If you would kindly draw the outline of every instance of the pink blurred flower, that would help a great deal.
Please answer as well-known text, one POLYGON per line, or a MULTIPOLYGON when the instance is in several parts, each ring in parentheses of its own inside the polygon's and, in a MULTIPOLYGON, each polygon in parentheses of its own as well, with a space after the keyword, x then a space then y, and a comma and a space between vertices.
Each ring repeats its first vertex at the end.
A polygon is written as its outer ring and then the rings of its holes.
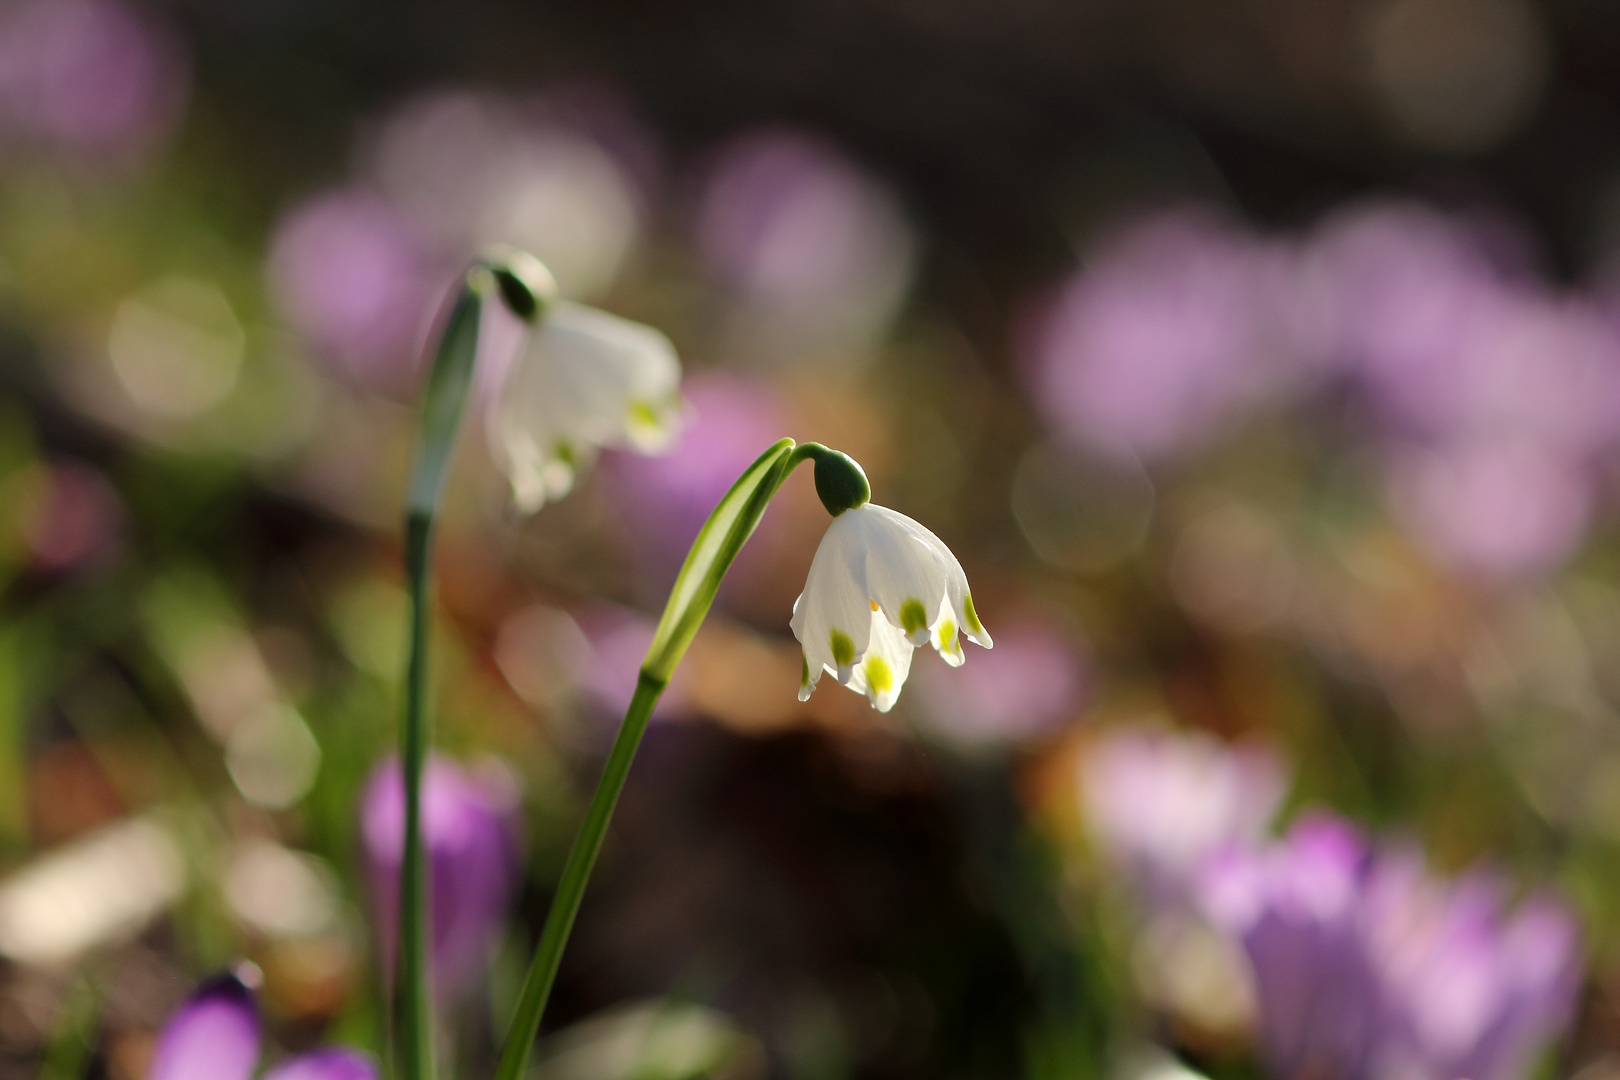
POLYGON ((117 544, 123 518, 123 506, 116 492, 98 470, 79 462, 63 461, 31 469, 13 480, 12 500, 18 513, 22 537, 35 566, 50 573, 65 573, 97 563, 117 544))
POLYGON ((828 143, 803 133, 769 129, 742 134, 720 150, 706 187, 697 224, 699 249, 714 271, 745 298, 787 321, 795 331, 813 334, 820 340, 862 339, 882 330, 905 297, 911 278, 913 245, 905 218, 892 194, 828 143))
POLYGON ((1205 909, 1215 922, 1240 938, 1254 969, 1261 1013, 1262 1045, 1274 1076, 1328 1075, 1347 1080, 1409 1077, 1413 1080, 1519 1080, 1539 1047, 1558 1035, 1569 1021, 1581 963, 1577 927, 1571 911, 1550 897, 1536 898, 1507 913, 1502 882, 1482 872, 1450 884, 1429 876, 1418 856, 1406 850, 1373 855, 1357 831, 1338 819, 1319 814, 1301 819, 1283 841, 1261 848, 1237 845, 1207 863, 1200 883, 1205 909))
POLYGON ((289 322, 347 378, 370 389, 398 392, 410 387, 416 370, 419 338, 432 316, 448 277, 435 272, 435 262, 406 219, 385 200, 361 189, 333 190, 299 204, 282 216, 271 242, 268 271, 274 299, 289 322))
POLYGON ((1202 732, 1178 733, 1148 729, 1122 729, 1105 734, 1081 763, 1080 794, 1088 827, 1111 856, 1126 867, 1153 897, 1171 901, 1184 896, 1206 858, 1233 841, 1258 841, 1277 812, 1288 785, 1288 769, 1275 752, 1257 743, 1229 746, 1202 732))
POLYGON ((640 237, 647 194, 619 150, 645 161, 644 134, 626 112, 607 119, 612 105, 598 96, 589 118, 543 102, 532 108, 500 95, 452 88, 409 98, 384 120, 372 149, 368 172, 380 190, 455 263, 467 259, 488 243, 505 243, 530 252, 547 264, 564 298, 589 297, 609 289, 640 237))
MULTIPOLYGON (((170 1016, 158 1038, 146 1080, 251 1080, 260 1054, 261 1025, 253 993, 235 975, 227 974, 206 981, 170 1016)), ((287 1058, 263 1074, 260 1080, 378 1080, 377 1064, 368 1056, 347 1048, 329 1047, 287 1058)))
POLYGON ((1287 305, 1273 293, 1286 281, 1274 264, 1279 254, 1206 213, 1187 211, 1155 217, 1121 234, 1096 254, 1062 291, 1035 334, 1030 362, 1031 391, 1038 407, 1056 429, 1100 446, 1121 445, 1146 458, 1166 458, 1208 439, 1241 410, 1277 390, 1300 360, 1291 328, 1272 316, 1287 305))
POLYGON ((1381 202, 1355 205, 1328 217, 1309 238, 1304 262, 1306 307, 1317 322, 1320 345, 1351 372, 1366 380, 1380 399, 1400 409, 1410 400, 1426 401, 1442 391, 1474 309, 1495 302, 1508 284, 1489 256, 1482 237, 1463 221, 1418 204, 1381 202))
MULTIPOLYGON (((767 385, 720 374, 702 374, 687 380, 682 389, 687 415, 681 438, 664 455, 615 454, 607 471, 614 494, 613 503, 625 522, 624 534, 649 589, 659 600, 665 595, 703 523, 743 470, 781 435, 784 409, 777 395, 767 385)), ((776 517, 766 515, 758 534, 743 548, 729 581, 747 579, 751 567, 768 551, 776 517)))
POLYGON ((1390 461, 1390 499, 1396 515, 1439 562, 1456 570, 1492 578, 1514 578, 1536 575, 1554 569, 1580 549, 1595 500, 1594 480, 1586 469, 1531 441, 1521 439, 1479 440, 1458 441, 1438 448, 1406 447, 1397 450, 1390 461))
POLYGON ((188 75, 176 41, 118 0, 28 0, 0 11, 0 126, 16 136, 74 152, 103 155, 135 150, 165 133, 179 117, 185 103, 188 75))
POLYGON ((996 647, 959 670, 925 662, 913 674, 922 704, 920 723, 963 746, 1014 744, 1051 732, 1071 718, 1087 688, 1088 670, 1079 642, 1046 621, 1025 618, 998 630, 996 647))
MULTIPOLYGON (((433 756, 424 770, 422 792, 422 832, 427 861, 431 975, 438 994, 452 998, 469 992, 483 977, 520 877, 515 781, 503 772, 472 773, 442 757, 433 756)), ((397 945, 399 876, 404 846, 404 785, 397 758, 378 764, 368 781, 361 804, 361 835, 382 951, 390 960, 397 945)))
MULTIPOLYGON (((590 657, 584 671, 578 675, 580 689, 615 728, 628 707, 635 689, 640 669, 655 632, 656 620, 641 613, 612 605, 600 604, 578 613, 578 624, 590 645, 590 657)), ((687 668, 678 668, 653 711, 653 718, 663 720, 683 716, 689 708, 685 673, 687 668)))

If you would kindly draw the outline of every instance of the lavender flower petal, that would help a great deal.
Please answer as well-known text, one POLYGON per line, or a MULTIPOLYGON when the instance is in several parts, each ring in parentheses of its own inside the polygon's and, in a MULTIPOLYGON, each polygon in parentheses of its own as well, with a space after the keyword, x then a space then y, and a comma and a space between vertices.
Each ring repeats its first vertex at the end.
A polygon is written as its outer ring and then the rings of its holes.
MULTIPOLYGON (((516 883, 515 829, 510 812, 515 799, 492 783, 483 783, 447 759, 430 758, 423 776, 423 838, 428 860, 430 927, 430 964, 437 993, 452 997, 466 993, 479 981, 516 883)), ((398 878, 403 846, 404 818, 403 778, 397 761, 389 760, 374 770, 362 802, 362 834, 384 956, 390 955, 397 935, 398 878)))
POLYGON ((291 1058, 263 1075, 262 1080, 377 1080, 379 1073, 376 1063, 368 1056, 345 1048, 328 1048, 291 1058))
POLYGON ((259 1057, 260 1023, 251 992, 238 978, 227 974, 202 984, 171 1016, 160 1036, 147 1080, 248 1080, 259 1057))

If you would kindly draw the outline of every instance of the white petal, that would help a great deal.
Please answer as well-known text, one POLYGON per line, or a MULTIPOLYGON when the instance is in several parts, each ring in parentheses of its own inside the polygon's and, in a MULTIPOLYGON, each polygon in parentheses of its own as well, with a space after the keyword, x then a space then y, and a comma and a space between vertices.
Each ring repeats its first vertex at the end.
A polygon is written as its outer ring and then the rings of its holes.
POLYGON ((961 630, 948 597, 942 597, 942 603, 939 610, 939 616, 930 628, 930 640, 939 655, 952 667, 960 666, 966 661, 961 643, 961 630))
POLYGON ((912 523, 909 518, 887 508, 869 503, 844 515, 859 515, 867 550, 867 585, 870 595, 893 625, 902 629, 913 646, 929 641, 929 627, 936 623, 945 587, 946 567, 938 552, 907 525, 912 523))
MULTIPOLYGON (((796 602, 790 627, 803 648, 811 677, 807 685, 812 688, 823 666, 834 672, 842 683, 867 651, 871 630, 871 606, 865 587, 865 553, 859 521, 848 512, 833 519, 813 558, 804 591, 796 602)), ((801 697, 808 696, 806 687, 801 687, 801 697)))
POLYGON ((944 571, 946 600, 960 634, 988 649, 993 647, 991 636, 981 623, 973 606, 966 575, 956 557, 938 537, 925 527, 910 518, 892 511, 886 511, 905 528, 909 530, 940 557, 944 571))
POLYGON ((570 491, 577 472, 590 464, 599 446, 627 444, 648 452, 666 447, 679 418, 679 365, 672 346, 659 331, 580 305, 558 301, 531 335, 486 416, 486 432, 492 453, 511 479, 515 500, 523 510, 531 510, 570 491))
POLYGON ((598 445, 629 444, 646 451, 663 447, 673 433, 668 424, 678 417, 679 362, 669 339, 655 329, 581 305, 559 301, 545 319, 534 346, 553 355, 557 398, 570 404, 580 437, 598 445))
POLYGON ((895 702, 908 675, 914 649, 901 629, 890 624, 880 611, 872 611, 871 616, 871 631, 869 647, 864 658, 853 670, 849 678, 839 680, 857 692, 865 693, 878 711, 887 712, 895 702))

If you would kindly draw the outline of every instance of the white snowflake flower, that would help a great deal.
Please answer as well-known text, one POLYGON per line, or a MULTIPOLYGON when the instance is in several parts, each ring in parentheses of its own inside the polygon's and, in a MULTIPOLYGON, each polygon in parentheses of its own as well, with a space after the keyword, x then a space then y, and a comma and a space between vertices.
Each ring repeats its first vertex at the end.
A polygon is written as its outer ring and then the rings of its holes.
POLYGON ((666 450, 677 431, 681 412, 679 360, 669 338, 653 328, 576 303, 556 299, 545 306, 488 410, 486 429, 493 455, 508 475, 517 507, 527 513, 570 492, 579 471, 589 466, 601 447, 626 446, 648 454, 666 450))
POLYGON ((947 663, 957 667, 965 661, 961 641, 964 636, 986 648, 993 647, 991 638, 978 619, 961 564, 941 540, 922 525, 891 509, 865 502, 836 514, 812 561, 805 589, 796 602, 791 626, 805 653, 799 700, 807 700, 825 669, 841 683, 868 696, 876 710, 888 712, 908 676, 913 649, 930 642, 947 663))

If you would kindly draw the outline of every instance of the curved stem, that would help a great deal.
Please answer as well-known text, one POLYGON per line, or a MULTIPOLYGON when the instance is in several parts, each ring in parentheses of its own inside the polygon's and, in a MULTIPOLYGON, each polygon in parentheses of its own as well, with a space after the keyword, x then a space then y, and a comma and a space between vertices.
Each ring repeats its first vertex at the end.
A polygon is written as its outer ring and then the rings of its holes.
POLYGON ((636 689, 566 863, 514 1013, 496 1074, 496 1080, 518 1080, 524 1073, 561 960, 610 821, 655 704, 709 610, 723 577, 788 475, 800 463, 823 449, 817 444, 798 445, 785 438, 767 449, 744 473, 721 500, 697 536, 674 585, 639 675, 636 689))
POLYGON ((394 1003, 395 1040, 398 1073, 402 1080, 431 1080, 434 1074, 433 1024, 428 967, 428 894, 421 825, 422 776, 430 740, 427 711, 428 645, 432 603, 430 584, 433 528, 446 474, 469 392, 476 357, 482 300, 492 281, 490 268, 478 263, 468 272, 445 321, 420 413, 404 531, 406 579, 409 598, 409 645, 401 749, 405 810, 404 844, 399 883, 398 967, 394 1003))

